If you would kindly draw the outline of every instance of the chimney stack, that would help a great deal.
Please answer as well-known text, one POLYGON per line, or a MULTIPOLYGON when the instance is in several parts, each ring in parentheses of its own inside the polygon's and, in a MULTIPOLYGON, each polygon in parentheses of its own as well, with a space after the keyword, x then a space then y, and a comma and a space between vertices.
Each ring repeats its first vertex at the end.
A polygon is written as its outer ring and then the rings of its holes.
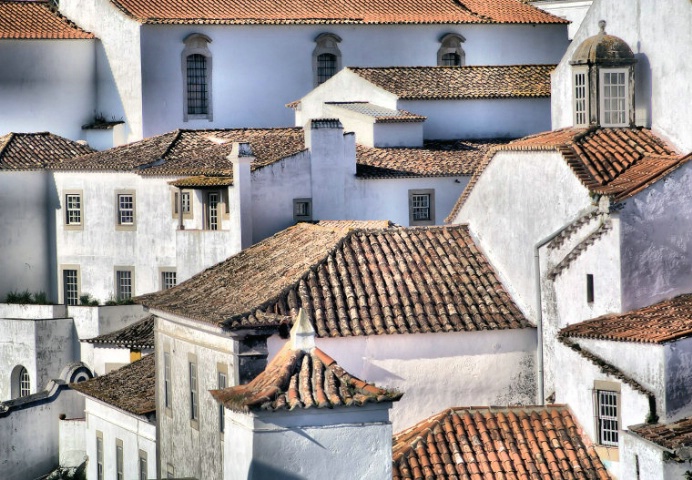
POLYGON ((232 228, 234 235, 232 242, 236 244, 233 252, 237 252, 252 245, 253 232, 252 211, 251 165, 254 159, 250 143, 240 143, 234 142, 230 156, 226 157, 233 163, 233 185, 229 190, 229 209, 232 228))

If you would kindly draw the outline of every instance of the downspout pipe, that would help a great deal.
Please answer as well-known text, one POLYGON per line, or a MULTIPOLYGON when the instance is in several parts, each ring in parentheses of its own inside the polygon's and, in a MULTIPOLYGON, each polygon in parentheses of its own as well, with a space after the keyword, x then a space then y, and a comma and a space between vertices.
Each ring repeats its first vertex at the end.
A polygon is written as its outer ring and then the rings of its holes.
POLYGON ((538 405, 545 405, 544 372, 544 361, 542 303, 541 279, 540 264, 540 249, 560 235, 579 218, 589 215, 597 211, 597 208, 593 207, 579 214, 578 216, 535 244, 534 249, 534 257, 535 273, 534 280, 536 296, 535 300, 536 310, 537 342, 537 364, 538 376, 537 381, 538 385, 538 405))

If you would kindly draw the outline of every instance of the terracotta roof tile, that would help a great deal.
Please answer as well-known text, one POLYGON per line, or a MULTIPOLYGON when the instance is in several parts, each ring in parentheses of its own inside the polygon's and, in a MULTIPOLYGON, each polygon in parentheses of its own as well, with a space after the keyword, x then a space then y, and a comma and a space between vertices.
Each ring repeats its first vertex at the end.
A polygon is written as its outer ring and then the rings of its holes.
POLYGON ((242 25, 277 24, 449 24, 488 23, 563 24, 567 21, 515 0, 458 0, 351 0, 337 3, 320 0, 287 0, 278 3, 270 0, 255 0, 251 2, 240 0, 198 0, 193 2, 185 0, 154 1, 146 0, 112 0, 115 5, 140 22, 158 24, 238 24, 242 25))
POLYGON ((391 123, 414 122, 421 122, 425 121, 427 117, 415 114, 401 109, 397 110, 387 108, 367 102, 324 102, 328 105, 340 108, 367 116, 372 117, 376 123, 391 123))
POLYGON ((0 137, 0 170, 31 170, 42 169, 57 162, 67 161, 78 156, 94 152, 90 147, 47 132, 39 133, 10 133, 0 137))
POLYGON ((494 98, 550 97, 550 74, 556 65, 512 65, 508 66, 423 67, 347 68, 366 80, 404 100, 467 99, 494 98))
POLYGON ((302 129, 298 128, 278 128, 274 129, 190 130, 179 130, 111 149, 82 156, 54 167, 59 170, 94 170, 131 171, 143 175, 152 175, 225 176, 232 180, 232 163, 226 158, 231 152, 232 142, 247 142, 251 144, 255 160, 252 165, 253 170, 269 165, 289 156, 294 155, 306 149, 302 129))
POLYGON ((182 188, 209 187, 221 187, 233 185, 233 176, 223 176, 199 175, 197 176, 187 177, 169 182, 170 185, 182 188))
POLYGON ((152 354, 112 372, 83 382, 70 384, 70 387, 84 394, 136 415, 146 415, 156 411, 155 392, 155 360, 152 354))
POLYGON ((333 229, 347 230, 360 229, 383 229, 391 227, 397 227, 399 226, 388 220, 368 220, 364 221, 362 220, 322 220, 317 222, 317 226, 333 229))
POLYGON ((150 307, 207 322, 221 324, 230 329, 259 328, 277 328, 284 315, 294 315, 303 307, 320 337, 523 328, 531 326, 508 295, 487 260, 474 243, 466 226, 414 228, 391 228, 380 230, 356 230, 301 223, 269 238, 212 267, 171 289, 140 297, 137 301, 150 307))
POLYGON ((81 29, 50 7, 50 3, 46 1, 14 1, 0 0, 0 39, 93 39, 93 35, 81 29))
POLYGON ((642 308, 621 314, 610 314, 568 326, 562 329, 560 334, 567 337, 588 338, 660 344, 692 335, 692 294, 685 294, 642 308))
POLYGON ((367 383, 349 374, 324 352, 317 348, 309 352, 291 349, 290 340, 277 354, 267 366, 264 371, 247 384, 211 391, 212 396, 227 408, 236 411, 268 410, 272 411, 314 408, 326 408, 359 406, 369 403, 391 402, 400 399, 402 394, 396 391, 382 389, 367 383))
POLYGON ((680 156, 675 150, 653 134, 650 129, 640 128, 585 128, 567 128, 537 134, 514 141, 490 151, 479 167, 447 218, 448 222, 452 221, 497 151, 556 151, 560 153, 581 183, 593 193, 611 196, 618 202, 640 191, 692 158, 692 155, 680 156))
POLYGON ((134 348, 138 349, 145 348, 154 348, 154 316, 151 315, 120 330, 88 339, 82 341, 100 346, 104 346, 124 348, 134 348))
POLYGON ((606 479, 610 478, 589 440, 584 436, 567 407, 557 405, 544 407, 478 407, 456 408, 445 411, 395 435, 393 441, 393 480, 416 479, 531 479, 535 478, 556 479, 576 478, 591 479, 606 479))
POLYGON ((647 440, 670 450, 675 450, 684 447, 688 447, 692 446, 692 417, 687 417, 671 423, 663 424, 643 424, 628 427, 628 430, 647 440))
POLYGON ((487 153, 493 148, 508 142, 508 140, 489 140, 426 141, 422 148, 374 148, 357 145, 357 176, 364 178, 398 178, 413 177, 468 176, 472 175, 487 153))

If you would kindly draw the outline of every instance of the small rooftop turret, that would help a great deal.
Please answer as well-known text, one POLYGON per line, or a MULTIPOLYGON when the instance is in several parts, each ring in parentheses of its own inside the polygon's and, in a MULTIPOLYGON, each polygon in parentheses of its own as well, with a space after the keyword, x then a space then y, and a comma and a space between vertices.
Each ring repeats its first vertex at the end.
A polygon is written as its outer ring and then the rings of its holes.
POLYGON ((606 66, 624 66, 636 63, 636 59, 633 52, 627 43, 619 37, 607 34, 605 30, 606 24, 605 19, 598 22, 600 30, 597 35, 588 38, 578 46, 570 62, 571 65, 594 65, 596 64, 606 66))

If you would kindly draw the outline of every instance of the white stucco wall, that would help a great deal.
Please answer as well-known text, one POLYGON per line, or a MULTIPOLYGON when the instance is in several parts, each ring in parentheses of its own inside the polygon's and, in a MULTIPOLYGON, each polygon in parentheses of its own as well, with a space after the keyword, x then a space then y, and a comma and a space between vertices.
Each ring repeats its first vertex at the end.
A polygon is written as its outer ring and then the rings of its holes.
POLYGON ((13 40, 3 39, 0 43, 0 63, 3 67, 0 71, 0 135, 12 132, 28 132, 47 131, 76 140, 85 138, 81 126, 93 120, 96 96, 95 71, 95 40, 13 40))
POLYGON ((123 448, 123 473, 125 479, 134 479, 139 478, 139 464, 140 450, 146 452, 147 462, 147 478, 157 478, 156 471, 156 425, 145 418, 124 411, 89 397, 85 399, 85 413, 87 421, 85 436, 86 452, 89 459, 87 466, 87 478, 96 479, 97 462, 96 445, 97 432, 101 433, 103 440, 103 451, 104 479, 116 479, 116 440, 121 440, 123 448))
POLYGON ((78 467, 87 459, 86 452, 86 419, 82 417, 78 418, 74 418, 59 420, 59 463, 61 467, 78 467))
POLYGON ((568 28, 568 36, 572 40, 592 3, 592 0, 554 0, 552 1, 542 0, 532 2, 532 5, 561 18, 565 18, 571 22, 568 28))
POLYGON ((297 410, 288 412, 259 412, 255 414, 245 414, 227 411, 228 426, 225 468, 225 479, 245 478, 252 479, 282 478, 287 480, 310 479, 361 479, 384 480, 391 479, 391 460, 392 426, 387 420, 387 408, 390 404, 320 410, 313 408, 304 413, 297 410))
POLYGON ((692 237, 689 233, 692 222, 692 192, 689 187, 692 177, 692 165, 687 164, 626 201, 620 215, 622 226, 622 274, 623 308, 629 310, 643 307, 674 296, 692 291, 692 237))
POLYGON ((667 421, 675 421, 688 416, 692 413, 692 371, 692 338, 684 338, 677 341, 667 343, 663 345, 663 351, 665 366, 665 403, 666 417, 667 421))
POLYGON ((595 0, 553 76, 552 87, 552 115, 553 129, 572 125, 573 112, 571 70, 569 62, 576 48, 587 38, 599 32, 598 21, 607 20, 606 32, 626 40, 638 60, 635 72, 636 89, 635 94, 637 124, 650 126, 684 152, 692 151, 692 118, 687 107, 692 100, 692 84, 688 81, 690 74, 689 64, 680 60, 692 57, 692 30, 688 27, 692 21, 692 12, 688 0, 673 0, 663 3, 656 0, 639 0, 625 3, 600 0, 595 0))
POLYGON ((453 223, 468 223, 479 245, 487 256, 522 311, 531 319, 535 319, 534 245, 572 221, 591 204, 587 189, 579 182, 560 154, 553 152, 498 152, 481 176, 453 223))
POLYGON ((624 433, 622 437, 621 445, 623 446, 621 454, 621 479, 634 479, 639 478, 649 480, 661 480, 679 478, 684 478, 683 475, 666 477, 663 459, 663 452, 664 450, 632 433, 624 433))
MULTIPOLYGON (((317 338, 317 346, 333 358, 349 373, 378 386, 398 389, 405 394, 402 399, 394 404, 390 417, 395 433, 449 407, 480 405, 534 404, 536 400, 535 358, 536 332, 533 328, 517 330, 509 330, 366 336, 342 338, 317 338)), ((272 335, 268 343, 270 360, 286 341, 272 335)))

